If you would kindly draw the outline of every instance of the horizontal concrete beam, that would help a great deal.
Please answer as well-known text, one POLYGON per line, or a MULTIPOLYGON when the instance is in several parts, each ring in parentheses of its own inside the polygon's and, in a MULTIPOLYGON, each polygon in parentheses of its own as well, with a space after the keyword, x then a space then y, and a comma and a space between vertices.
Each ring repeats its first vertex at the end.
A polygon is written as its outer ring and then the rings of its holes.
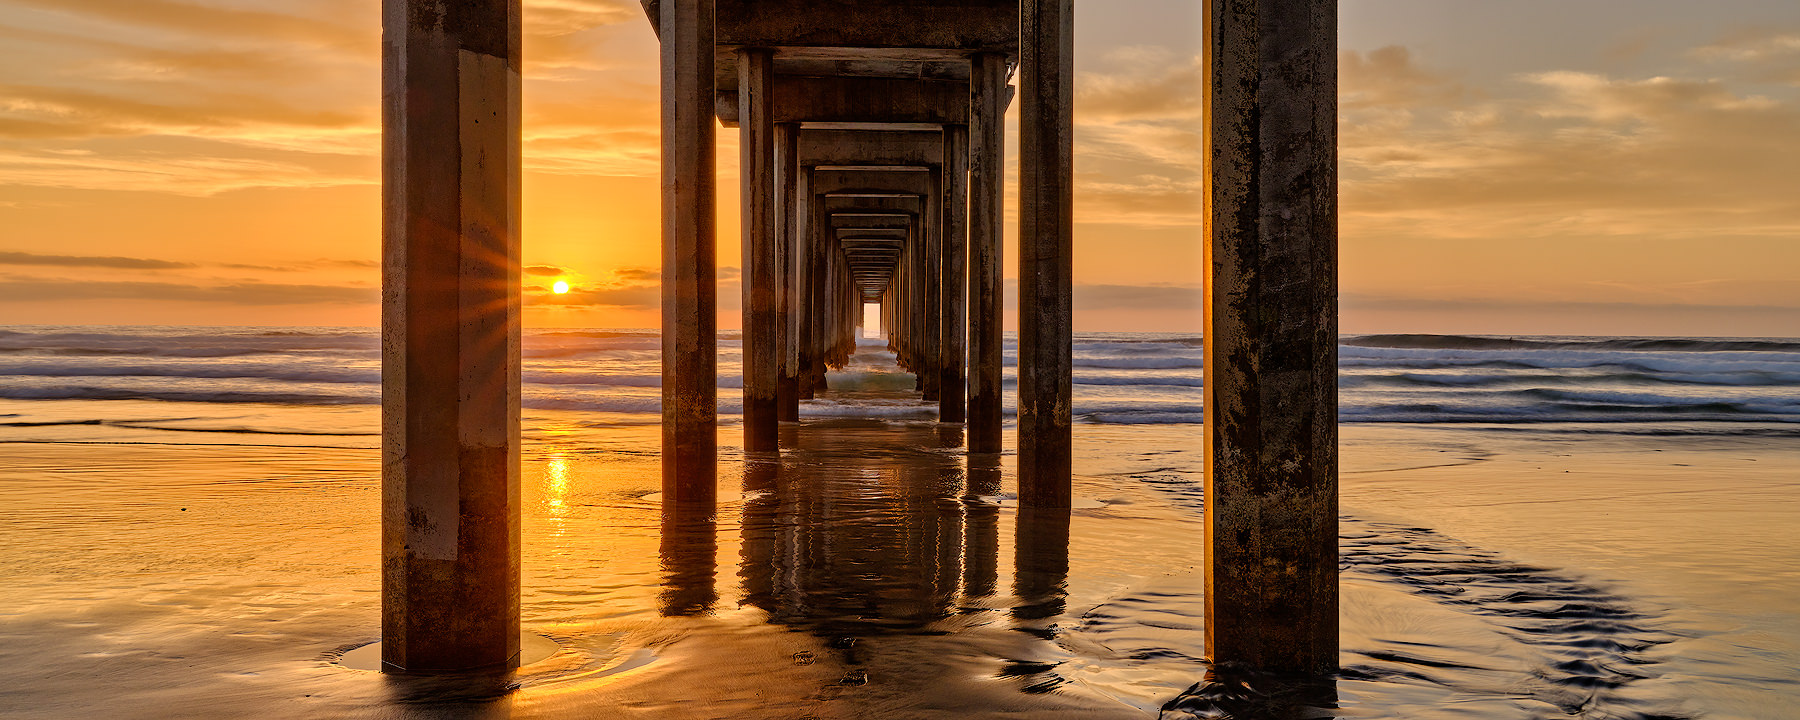
POLYGON ((922 198, 915 196, 882 196, 878 197, 860 196, 821 197, 820 202, 823 212, 829 215, 847 212, 892 211, 905 212, 915 216, 922 212, 924 205, 922 198))
POLYGON ((720 0, 716 10, 717 44, 765 47, 796 46, 858 48, 922 48, 1016 52, 1020 30, 1020 14, 1018 0, 891 0, 884 2, 844 2, 840 0, 720 0))
MULTIPOLYGON (((1017 0, 904 0, 875 3, 847 3, 840 0, 722 0, 717 4, 715 37, 717 45, 824 50, 862 51, 864 56, 880 57, 876 51, 894 51, 892 57, 905 58, 928 52, 969 54, 977 51, 1002 52, 1016 58, 1020 26, 1017 0)), ((661 37, 660 0, 639 0, 654 31, 661 37)))
POLYGON ((903 215, 870 217, 859 215, 839 214, 830 216, 830 226, 834 228, 864 228, 892 230, 896 229, 903 230, 909 226, 911 221, 910 217, 903 215))
POLYGON ((798 142, 799 164, 803 167, 840 166, 935 167, 941 164, 943 143, 941 130, 934 128, 929 132, 808 129, 803 125, 798 142))
POLYGON ((835 228, 836 235, 840 240, 855 239, 902 239, 908 236, 909 232, 904 228, 883 228, 854 227, 850 228, 835 228))
POLYGON ((910 172, 844 170, 814 170, 809 189, 816 193, 828 195, 859 194, 879 194, 888 193, 926 195, 934 192, 931 173, 910 172))
MULTIPOLYGON (((771 83, 774 122, 819 122, 967 124, 969 115, 969 89, 967 80, 939 80, 912 78, 831 76, 823 77, 777 75, 771 83)), ((722 67, 718 79, 716 111, 719 118, 728 127, 735 125, 739 118, 736 73, 722 67)))

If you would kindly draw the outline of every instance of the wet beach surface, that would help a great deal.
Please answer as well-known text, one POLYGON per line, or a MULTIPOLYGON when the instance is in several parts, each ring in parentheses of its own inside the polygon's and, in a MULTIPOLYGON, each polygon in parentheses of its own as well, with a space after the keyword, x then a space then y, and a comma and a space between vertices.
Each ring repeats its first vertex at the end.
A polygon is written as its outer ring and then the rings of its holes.
POLYGON ((869 397, 829 396, 823 403, 892 405, 890 419, 820 418, 783 426, 783 455, 748 458, 727 448, 716 515, 663 514, 654 425, 597 425, 581 414, 541 410, 524 447, 524 627, 560 643, 556 656, 502 676, 447 678, 396 677, 344 668, 339 656, 378 637, 379 462, 371 437, 295 435, 249 444, 140 444, 111 434, 4 444, 0 475, 0 716, 28 718, 127 717, 455 717, 844 718, 1021 717, 1786 718, 1800 689, 1800 557, 1800 450, 1761 438, 1647 438, 1564 429, 1356 426, 1344 430, 1343 673, 1303 682, 1204 667, 1200 426, 1106 425, 1078 427, 1074 512, 1020 514, 1010 456, 968 459, 956 427, 906 419, 907 394, 877 382, 869 397))

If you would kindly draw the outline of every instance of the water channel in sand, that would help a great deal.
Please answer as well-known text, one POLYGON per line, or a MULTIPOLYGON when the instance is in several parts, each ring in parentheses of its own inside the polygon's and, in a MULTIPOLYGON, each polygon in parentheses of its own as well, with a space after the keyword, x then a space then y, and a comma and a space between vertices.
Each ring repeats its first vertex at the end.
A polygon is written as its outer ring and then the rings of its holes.
POLYGON ((1749 439, 1661 439, 1431 427, 1358 427, 1345 430, 1343 676, 1272 700, 1259 679, 1203 686, 1199 426, 1083 426, 1077 430, 1077 511, 1043 516, 1017 510, 1010 457, 968 460, 956 429, 904 418, 914 399, 861 368, 861 387, 825 399, 840 406, 887 405, 889 419, 817 419, 785 427, 780 459, 725 457, 719 512, 698 517, 662 513, 654 425, 594 427, 579 415, 548 412, 525 446, 525 628, 559 643, 556 655, 510 674, 480 678, 406 678, 347 669, 339 659, 378 635, 378 452, 350 441, 278 446, 23 442, 6 445, 0 496, 0 711, 5 717, 643 717, 648 718, 1219 717, 1221 709, 1302 717, 1507 718, 1784 718, 1800 684, 1800 634, 1791 598, 1800 592, 1800 513, 1794 502, 1798 451, 1749 439))

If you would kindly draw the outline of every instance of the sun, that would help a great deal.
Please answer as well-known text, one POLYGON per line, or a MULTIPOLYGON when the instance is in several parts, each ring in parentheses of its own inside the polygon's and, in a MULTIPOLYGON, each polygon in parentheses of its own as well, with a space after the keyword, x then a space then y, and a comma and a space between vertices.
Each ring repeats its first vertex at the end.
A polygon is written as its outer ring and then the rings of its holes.
POLYGON ((570 286, 568 282, 564 280, 558 280, 553 283, 551 290, 555 294, 565 294, 570 291, 570 286))

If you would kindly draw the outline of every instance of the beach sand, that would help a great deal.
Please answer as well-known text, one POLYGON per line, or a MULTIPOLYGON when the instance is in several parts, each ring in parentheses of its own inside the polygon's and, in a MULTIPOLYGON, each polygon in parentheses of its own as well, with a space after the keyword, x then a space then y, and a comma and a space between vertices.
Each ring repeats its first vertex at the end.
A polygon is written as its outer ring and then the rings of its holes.
MULTIPOLYGON (((724 448, 716 517, 664 519, 659 501, 658 428, 543 412, 524 448, 524 627, 561 645, 554 657, 500 677, 402 678, 343 667, 340 655, 379 638, 379 463, 372 437, 280 436, 263 446, 120 444, 120 437, 6 443, 0 463, 0 715, 10 718, 631 717, 655 718, 1216 717, 1220 687, 1185 693, 1204 677, 1200 425, 1078 426, 1074 511, 1064 518, 1019 514, 1010 455, 988 463, 961 453, 959 428, 918 421, 826 419, 785 426, 779 462, 724 448)), ((1328 688, 1339 708, 1291 717, 1520 718, 1782 718, 1800 691, 1800 503, 1800 450, 1782 441, 1366 424, 1343 430, 1344 674, 1328 688)))

